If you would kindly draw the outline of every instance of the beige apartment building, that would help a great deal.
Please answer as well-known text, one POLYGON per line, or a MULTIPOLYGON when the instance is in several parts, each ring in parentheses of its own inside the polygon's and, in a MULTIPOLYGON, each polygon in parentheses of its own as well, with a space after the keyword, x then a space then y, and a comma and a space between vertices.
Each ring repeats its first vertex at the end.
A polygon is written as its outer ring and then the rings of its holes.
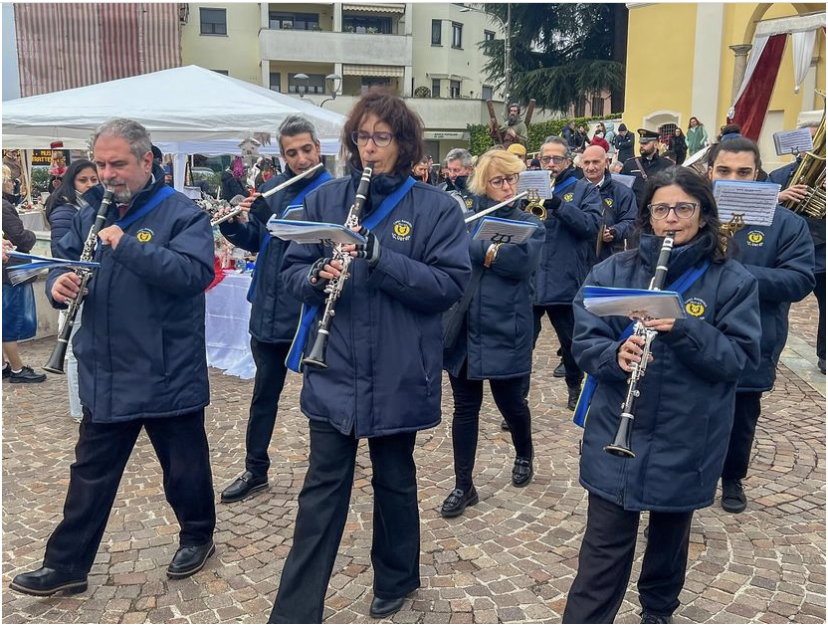
POLYGON ((477 44, 487 38, 504 38, 505 26, 498 19, 459 3, 189 3, 189 17, 182 31, 182 64, 195 64, 296 97, 303 97, 336 112, 347 113, 361 93, 373 85, 386 85, 404 97, 425 122, 427 150, 437 160, 454 147, 468 147, 467 124, 489 122, 485 99, 494 98, 499 115, 503 109, 502 95, 485 76, 484 67, 487 61, 477 44))

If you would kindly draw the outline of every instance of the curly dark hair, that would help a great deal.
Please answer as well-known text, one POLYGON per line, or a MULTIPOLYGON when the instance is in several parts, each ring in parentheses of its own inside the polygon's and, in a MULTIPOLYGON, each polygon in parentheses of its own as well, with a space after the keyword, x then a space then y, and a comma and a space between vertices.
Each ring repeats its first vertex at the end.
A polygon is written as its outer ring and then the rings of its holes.
POLYGON ((711 182, 690 169, 677 166, 673 166, 649 178, 646 186, 636 222, 636 229, 638 233, 652 234, 653 230, 650 221, 650 215, 649 206, 657 190, 673 185, 680 187, 685 193, 699 200, 701 216, 706 224, 700 230, 696 237, 705 241, 704 248, 712 263, 720 263, 726 260, 727 241, 720 233, 721 222, 719 218, 716 202, 713 195, 711 182))
POLYGON ((420 117, 408 108, 403 99, 386 88, 372 88, 359 100, 351 111, 344 126, 342 137, 343 150, 347 150, 349 163, 359 169, 363 168, 358 149, 351 136, 354 131, 358 131, 360 124, 368 115, 373 114, 391 127, 398 147, 398 155, 394 171, 394 175, 408 175, 412 168, 422 160, 425 150, 423 141, 424 125, 420 117))

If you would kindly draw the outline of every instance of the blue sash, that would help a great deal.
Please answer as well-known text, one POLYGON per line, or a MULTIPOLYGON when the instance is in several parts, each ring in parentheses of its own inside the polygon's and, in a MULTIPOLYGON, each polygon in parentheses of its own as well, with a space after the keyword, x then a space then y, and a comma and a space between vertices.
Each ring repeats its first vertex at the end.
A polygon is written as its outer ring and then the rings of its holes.
MULTIPOLYGON (((303 304, 302 308, 301 321, 298 327, 286 361, 287 368, 300 373, 302 357, 312 323, 320 309, 320 305, 308 306, 303 304)), ((367 230, 372 230, 395 208, 416 182, 413 178, 408 177, 402 185, 385 199, 377 210, 369 216, 362 224, 367 230)))
MULTIPOLYGON (((265 226, 265 231, 260 244, 259 251, 253 271, 251 279, 251 283, 246 297, 248 302, 252 304, 254 300, 258 274, 256 269, 261 263, 264 267, 264 261, 269 249, 268 245, 272 237, 265 226)), ((307 194, 314 190, 332 178, 329 172, 324 171, 305 186, 285 209, 281 215, 287 214, 288 210, 298 207, 301 207, 307 194)))
MULTIPOLYGON (((590 404, 598 386, 597 378, 587 375, 573 416, 573 422, 578 426, 583 428, 587 418, 590 404)), ((681 295, 703 275, 710 265, 710 261, 706 261, 702 264, 687 271, 667 289, 671 291, 675 291, 681 295)), ((633 332, 635 322, 631 322, 620 335, 618 341, 622 342, 629 338, 633 332)))
POLYGON ((563 192, 567 188, 576 183, 578 180, 575 176, 571 176, 560 184, 556 184, 553 193, 556 194, 563 192))
MULTIPOLYGON (((147 215, 153 210, 164 200, 175 193, 174 189, 166 185, 160 189, 149 199, 147 203, 134 213, 126 215, 113 223, 118 226, 124 231, 131 225, 141 218, 147 215)), ((101 243, 99 239, 97 246, 97 251, 100 251, 101 243)))

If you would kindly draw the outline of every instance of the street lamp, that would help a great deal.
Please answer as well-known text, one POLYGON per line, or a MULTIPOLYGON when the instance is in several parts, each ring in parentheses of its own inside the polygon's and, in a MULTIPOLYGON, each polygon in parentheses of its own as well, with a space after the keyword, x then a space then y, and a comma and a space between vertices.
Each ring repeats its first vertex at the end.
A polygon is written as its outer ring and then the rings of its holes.
POLYGON ((326 76, 326 81, 330 81, 331 89, 331 97, 324 100, 318 105, 322 108, 326 102, 335 100, 338 94, 342 79, 339 75, 333 73, 326 76))
POLYGON ((299 94, 300 98, 304 98, 305 94, 307 90, 307 83, 309 80, 309 76, 303 73, 299 73, 294 75, 294 81, 298 81, 297 88, 297 93, 299 94))
POLYGON ((505 109, 508 116, 510 100, 511 78, 511 5, 507 2, 507 16, 505 22, 495 14, 468 6, 459 9, 459 12, 476 12, 483 13, 499 21, 505 34, 504 45, 504 91, 505 109))

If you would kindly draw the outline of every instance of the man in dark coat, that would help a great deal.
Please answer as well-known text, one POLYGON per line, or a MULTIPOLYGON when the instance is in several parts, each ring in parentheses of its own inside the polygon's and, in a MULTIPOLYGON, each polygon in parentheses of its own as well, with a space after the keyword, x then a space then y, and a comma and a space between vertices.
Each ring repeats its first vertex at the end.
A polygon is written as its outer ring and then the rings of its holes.
POLYGON ((565 368, 565 378, 568 391, 567 408, 574 409, 580 392, 583 375, 572 354, 571 347, 574 324, 572 301, 592 265, 595 244, 601 221, 601 199, 597 188, 587 180, 578 180, 572 162, 572 154, 565 140, 560 137, 549 137, 540 149, 542 166, 553 176, 553 197, 545 201, 546 215, 544 222, 546 233, 541 262, 535 277, 534 307, 535 321, 535 342, 540 332, 543 315, 547 314, 558 336, 565 368))
POLYGON ((658 148, 659 132, 638 128, 640 157, 633 157, 625 161, 621 174, 636 176, 632 187, 639 209, 641 201, 648 178, 661 171, 675 165, 671 161, 659 157, 658 148))
POLYGON ((477 212, 477 197, 469 191, 468 184, 474 168, 471 154, 467 150, 460 148, 454 148, 446 156, 446 165, 450 178, 440 187, 455 197, 459 204, 468 212, 477 212))
MULTIPOLYGON (((288 242, 269 236, 266 225, 271 216, 284 217, 289 207, 301 207, 304 196, 332 177, 323 169, 310 177, 306 177, 265 200, 259 194, 244 201, 241 206, 250 214, 247 223, 232 218, 219 226, 222 233, 231 243, 252 252, 259 252, 248 297, 252 304, 250 320, 251 349, 257 368, 247 427, 245 472, 222 492, 221 501, 225 503, 239 501, 267 487, 270 462, 267 452, 274 428, 280 394, 283 388, 287 370, 285 362, 299 320, 301 305, 287 290, 280 273, 288 242)), ((302 116, 289 116, 281 125, 279 131, 279 145, 287 166, 284 173, 267 181, 261 189, 264 193, 321 162, 320 144, 314 126, 302 116)))
MULTIPOLYGON (((212 538, 215 518, 209 451, 204 425, 204 409, 209 402, 204 322, 205 302, 204 291, 213 279, 213 239, 208 217, 192 201, 164 184, 163 170, 153 164, 149 135, 144 127, 132 120, 114 119, 99 127, 93 139, 94 160, 101 180, 115 195, 104 227, 98 233, 100 244, 95 260, 99 262, 84 299, 83 324, 73 343, 79 366, 80 396, 84 411, 62 519, 48 541, 42 569, 17 575, 9 587, 27 594, 45 596, 61 591, 75 593, 87 590, 87 577, 100 544, 125 466, 141 430, 145 429, 163 469, 165 494, 180 524, 180 546, 167 570, 168 578, 183 578, 198 572, 215 550, 212 538)), ((57 247, 61 257, 78 260, 101 201, 102 191, 98 186, 85 194, 90 207, 82 209, 57 247)), ((82 278, 70 270, 54 269, 47 280, 47 293, 57 309, 78 296, 82 278)))
MULTIPOLYGON (((804 299, 814 287, 814 251, 807 224, 803 218, 780 206, 776 209, 771 226, 755 226, 749 224, 734 235, 734 256, 757 280, 759 288, 759 309, 762 328, 761 339, 761 361, 755 366, 748 366, 741 374, 737 388, 733 425, 722 474, 722 508, 731 513, 739 513, 745 510, 747 501, 742 483, 747 473, 756 425, 760 415, 762 393, 772 389, 776 378, 776 368, 788 334, 788 316, 791 303, 804 299)), ((758 145, 746 138, 738 138, 719 143, 711 153, 708 173, 711 180, 755 180, 761 165, 758 145)))
POLYGON ((634 156, 635 139, 633 134, 629 132, 625 124, 621 123, 619 126, 619 132, 613 139, 613 144, 617 151, 617 160, 622 164, 634 156))
POLYGON ((598 188, 602 202, 602 228, 596 241, 596 256, 598 261, 606 260, 613 253, 624 249, 624 241, 630 237, 635 227, 638 209, 634 194, 630 188, 613 180, 608 170, 609 160, 605 151, 599 146, 590 146, 584 152, 581 159, 581 167, 584 173, 584 178, 598 188))

